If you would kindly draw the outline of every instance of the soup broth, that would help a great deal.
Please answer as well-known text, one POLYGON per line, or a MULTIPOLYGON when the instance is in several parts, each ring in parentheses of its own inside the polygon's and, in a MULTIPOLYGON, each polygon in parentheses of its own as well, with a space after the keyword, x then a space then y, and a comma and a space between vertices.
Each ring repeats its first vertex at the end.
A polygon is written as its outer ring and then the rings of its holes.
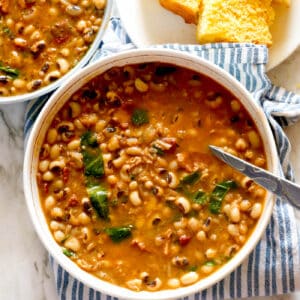
POLYGON ((222 147, 227 151, 265 169, 266 159, 262 141, 252 119, 239 101, 231 93, 211 79, 195 72, 178 66, 154 62, 113 68, 96 77, 74 93, 54 118, 49 128, 40 152, 37 180, 43 209, 54 239, 62 248, 63 253, 81 268, 105 281, 137 291, 144 290, 152 291, 176 288, 192 284, 206 277, 228 262, 243 246, 254 228, 263 208, 266 192, 252 181, 214 157, 208 148, 210 144, 222 147))

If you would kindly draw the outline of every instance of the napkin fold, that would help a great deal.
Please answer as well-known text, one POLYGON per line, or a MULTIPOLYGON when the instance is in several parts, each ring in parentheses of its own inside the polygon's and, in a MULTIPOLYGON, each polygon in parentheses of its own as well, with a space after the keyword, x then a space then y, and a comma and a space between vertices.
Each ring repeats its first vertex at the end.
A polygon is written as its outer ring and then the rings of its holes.
MULTIPOLYGON (((300 240, 293 208, 287 203, 277 197, 272 216, 264 234, 254 250, 244 262, 233 272, 229 276, 210 288, 185 298, 184 300, 241 298, 245 297, 277 295, 292 292, 300 288, 300 240)), ((264 46, 242 43, 217 43, 219 44, 195 45, 169 44, 152 46, 158 48, 165 48, 183 51, 211 61, 224 69, 239 80, 253 96, 254 100, 263 108, 272 128, 280 160, 280 174, 293 181, 292 167, 289 162, 290 143, 282 128, 294 123, 300 118, 300 96, 279 87, 274 86, 267 77, 265 67, 268 60, 268 49, 264 46)), ((55 277, 57 293, 61 299, 119 300, 91 289, 72 277, 50 256, 50 263, 55 277)), ((89 63, 111 54, 136 48, 123 28, 120 19, 112 18, 98 50, 93 56, 89 63)), ((25 141, 37 116, 50 95, 31 101, 28 105, 24 125, 25 141)))

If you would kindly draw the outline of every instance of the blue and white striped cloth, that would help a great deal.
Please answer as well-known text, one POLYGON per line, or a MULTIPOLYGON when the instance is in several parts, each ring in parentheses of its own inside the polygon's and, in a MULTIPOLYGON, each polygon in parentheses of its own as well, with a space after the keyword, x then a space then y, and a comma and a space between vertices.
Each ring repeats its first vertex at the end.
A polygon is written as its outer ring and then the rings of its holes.
MULTIPOLYGON (((271 219, 265 233, 255 249, 239 268, 222 281, 210 288, 194 295, 184 298, 185 300, 200 299, 220 299, 275 295, 287 293, 300 289, 300 240, 293 208, 287 203, 277 199, 271 219)), ((290 144, 282 129, 283 126, 287 126, 295 122, 300 116, 300 96, 287 91, 283 89, 272 85, 265 73, 265 68, 268 58, 268 51, 266 47, 249 44, 237 44, 219 43, 221 44, 195 45, 182 45, 172 44, 155 46, 185 51, 212 61, 227 71, 236 78, 253 94, 254 98, 263 108, 268 118, 273 130, 278 149, 278 154, 280 158, 282 175, 293 180, 292 169, 288 161, 290 149, 290 144)), ((55 277, 57 292, 61 299, 75 300, 80 299, 119 300, 103 294, 85 286, 80 282, 70 276, 51 256, 50 261, 55 277)), ((106 33, 97 53, 92 57, 91 62, 109 54, 135 48, 123 28, 118 18, 112 18, 106 33)), ((47 96, 30 102, 28 106, 24 131, 26 137, 37 115, 48 97, 47 96)))

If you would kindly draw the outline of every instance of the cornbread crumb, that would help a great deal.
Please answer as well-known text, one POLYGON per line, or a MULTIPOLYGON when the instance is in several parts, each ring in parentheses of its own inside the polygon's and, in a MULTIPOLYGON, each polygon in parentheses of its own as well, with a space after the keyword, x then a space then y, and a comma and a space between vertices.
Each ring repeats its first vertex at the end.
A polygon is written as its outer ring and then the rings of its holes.
POLYGON ((159 0, 161 5, 168 10, 180 16, 184 19, 186 23, 192 23, 197 24, 198 20, 199 4, 201 0, 159 0))
POLYGON ((199 17, 199 21, 197 29, 197 39, 200 43, 219 42, 249 42, 257 44, 263 44, 271 46, 272 42, 272 38, 269 27, 273 22, 274 18, 274 11, 271 5, 271 0, 202 0, 200 6, 199 17))

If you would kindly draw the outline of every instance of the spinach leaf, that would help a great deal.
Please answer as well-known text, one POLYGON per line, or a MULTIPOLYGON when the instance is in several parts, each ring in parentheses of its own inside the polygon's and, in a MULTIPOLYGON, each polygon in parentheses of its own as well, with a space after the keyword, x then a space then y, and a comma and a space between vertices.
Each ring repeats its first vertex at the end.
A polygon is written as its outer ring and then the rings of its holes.
POLYGON ((4 72, 7 75, 13 78, 15 78, 19 76, 20 72, 18 69, 15 69, 8 66, 3 66, 1 62, 0 63, 0 71, 4 72))
POLYGON ((95 134, 89 131, 88 131, 81 136, 81 152, 83 156, 83 161, 85 169, 84 172, 86 176, 90 176, 101 177, 104 175, 104 164, 101 150, 98 146, 97 139, 95 134))
POLYGON ((131 117, 132 124, 138 126, 148 123, 149 123, 149 120, 148 111, 143 109, 135 109, 131 117))
POLYGON ((209 208, 212 214, 218 214, 220 211, 222 203, 223 200, 228 191, 233 188, 236 188, 237 186, 236 182, 232 181, 227 181, 217 184, 216 186, 212 192, 210 196, 210 203, 209 208))
POLYGON ((118 243, 125 239, 130 237, 132 233, 132 226, 128 225, 130 226, 126 226, 116 227, 106 228, 105 232, 106 232, 113 242, 118 243))
POLYGON ((96 134, 90 131, 86 131, 81 137, 81 146, 89 146, 93 148, 98 147, 97 138, 96 134))
POLYGON ((192 173, 183 177, 180 181, 180 184, 188 185, 192 185, 196 183, 200 178, 200 172, 198 171, 196 171, 192 173))
POLYGON ((99 185, 94 185, 96 186, 88 187, 87 189, 88 193, 91 203, 92 207, 94 208, 98 216, 103 219, 108 220, 109 212, 109 206, 107 196, 107 192, 103 187, 99 185))

